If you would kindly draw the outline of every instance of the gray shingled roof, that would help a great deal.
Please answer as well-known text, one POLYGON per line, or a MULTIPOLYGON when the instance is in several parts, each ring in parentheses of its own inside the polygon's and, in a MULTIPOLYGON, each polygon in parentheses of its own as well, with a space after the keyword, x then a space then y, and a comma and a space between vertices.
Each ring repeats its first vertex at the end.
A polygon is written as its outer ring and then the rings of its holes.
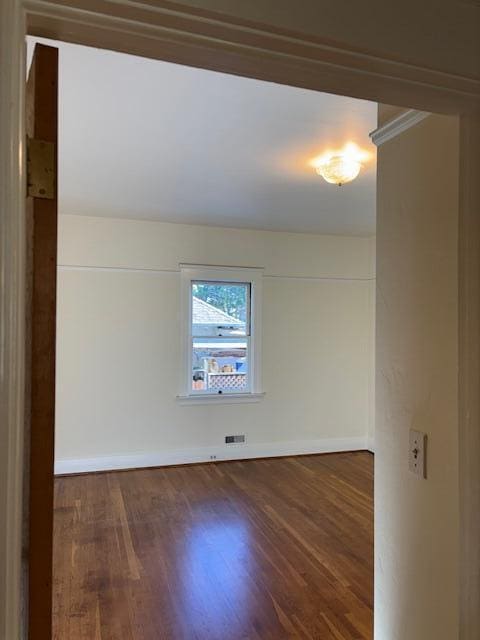
POLYGON ((210 304, 194 296, 192 297, 192 318, 193 324, 232 325, 241 326, 245 323, 231 316, 210 304))

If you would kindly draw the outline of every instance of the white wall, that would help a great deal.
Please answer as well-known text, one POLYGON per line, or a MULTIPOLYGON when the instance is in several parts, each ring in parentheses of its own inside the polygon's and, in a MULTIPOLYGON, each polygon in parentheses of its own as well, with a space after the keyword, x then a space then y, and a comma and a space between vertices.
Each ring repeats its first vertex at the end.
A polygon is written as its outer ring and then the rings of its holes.
MULTIPOLYGON (((369 304, 368 302, 370 316, 369 321, 369 344, 368 351, 370 360, 369 363, 369 370, 373 373, 369 378, 369 406, 370 410, 368 422, 367 443, 368 450, 375 452, 375 357, 376 323, 376 289, 375 282, 369 291, 369 304)), ((370 270, 372 274, 376 274, 376 236, 370 238, 370 270)))
POLYGON ((432 116, 378 149, 377 245, 376 390, 375 532, 375 638, 389 640, 455 640, 459 638, 458 513, 458 254, 458 122, 456 118, 432 116), (408 471, 409 431, 412 427, 428 434, 427 480, 419 479, 408 471))
POLYGON ((59 247, 56 450, 57 471, 145 465, 220 458, 359 448, 365 448, 373 414, 372 292, 374 287, 370 239, 229 229, 67 215, 60 218, 59 247), (179 262, 264 267, 263 334, 263 374, 265 397, 260 403, 242 405, 179 406, 177 400, 180 359, 179 313, 180 279, 178 269, 179 262), (224 435, 246 433, 247 446, 224 447, 224 435))

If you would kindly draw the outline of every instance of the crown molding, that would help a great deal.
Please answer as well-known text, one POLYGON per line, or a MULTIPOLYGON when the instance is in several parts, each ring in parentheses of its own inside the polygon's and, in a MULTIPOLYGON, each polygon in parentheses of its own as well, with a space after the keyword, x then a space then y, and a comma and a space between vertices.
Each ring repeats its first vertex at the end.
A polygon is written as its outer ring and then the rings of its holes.
POLYGON ((369 135, 373 143, 378 147, 401 134, 419 123, 430 115, 432 115, 428 112, 415 110, 408 110, 384 124, 373 131, 369 135))
POLYGON ((349 96, 378 102, 378 89, 381 84, 384 103, 420 108, 429 103, 432 111, 443 113, 472 112, 480 106, 480 79, 429 68, 399 59, 383 57, 373 50, 361 50, 306 34, 239 19, 212 11, 200 10, 160 0, 154 4, 132 0, 91 0, 88 4, 83 0, 23 0, 29 34, 79 43, 177 63, 184 64, 317 90, 341 94, 345 82, 350 81, 349 96))

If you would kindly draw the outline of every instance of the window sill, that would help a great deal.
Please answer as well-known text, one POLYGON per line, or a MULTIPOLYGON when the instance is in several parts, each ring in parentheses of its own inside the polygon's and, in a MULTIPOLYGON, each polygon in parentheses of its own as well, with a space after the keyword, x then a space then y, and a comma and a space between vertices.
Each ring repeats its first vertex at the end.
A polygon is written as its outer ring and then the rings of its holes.
POLYGON ((177 396, 177 402, 181 405, 195 405, 218 404, 232 404, 253 403, 261 401, 264 397, 266 393, 236 393, 230 394, 224 393, 222 394, 214 394, 179 396, 177 396))

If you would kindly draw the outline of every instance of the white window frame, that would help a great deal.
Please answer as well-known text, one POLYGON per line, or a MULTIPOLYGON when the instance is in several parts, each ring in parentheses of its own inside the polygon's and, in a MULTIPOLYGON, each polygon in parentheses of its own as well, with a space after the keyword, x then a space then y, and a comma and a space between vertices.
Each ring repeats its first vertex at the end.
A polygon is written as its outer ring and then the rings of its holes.
POLYGON ((257 402, 263 398, 261 371, 262 295, 263 268, 197 265, 187 264, 180 264, 181 288, 181 318, 180 322, 181 336, 181 364, 180 387, 177 399, 180 404, 228 404, 248 402, 257 402), (191 385, 192 369, 192 326, 191 322, 192 306, 192 283, 197 281, 210 282, 242 283, 250 285, 250 336, 247 336, 248 348, 248 373, 249 387, 247 392, 215 393, 204 393, 193 390, 191 385))

